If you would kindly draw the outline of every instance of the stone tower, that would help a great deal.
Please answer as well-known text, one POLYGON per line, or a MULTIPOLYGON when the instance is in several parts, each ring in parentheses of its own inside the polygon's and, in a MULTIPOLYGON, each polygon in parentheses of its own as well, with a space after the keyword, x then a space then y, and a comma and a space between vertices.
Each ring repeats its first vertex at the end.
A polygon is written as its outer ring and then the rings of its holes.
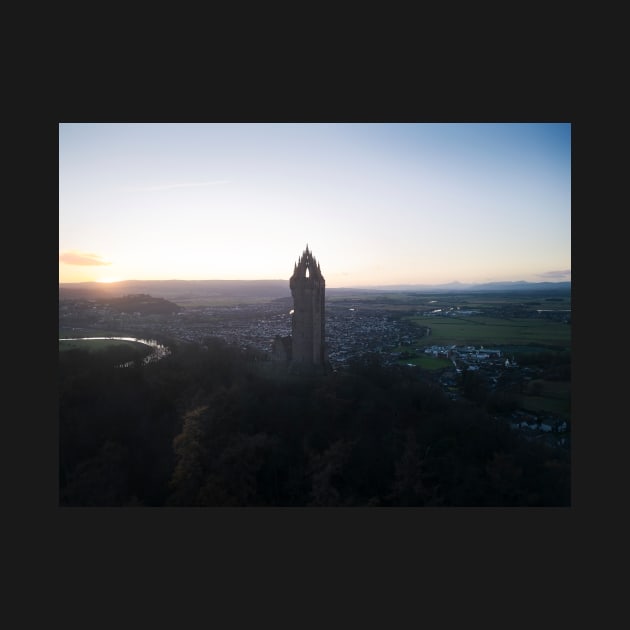
POLYGON ((293 297, 294 307, 292 318, 292 345, 291 358, 293 366, 297 368, 321 367, 325 369, 327 362, 325 348, 325 281, 319 265, 307 246, 305 250, 294 267, 294 272, 290 280, 290 289, 293 297))

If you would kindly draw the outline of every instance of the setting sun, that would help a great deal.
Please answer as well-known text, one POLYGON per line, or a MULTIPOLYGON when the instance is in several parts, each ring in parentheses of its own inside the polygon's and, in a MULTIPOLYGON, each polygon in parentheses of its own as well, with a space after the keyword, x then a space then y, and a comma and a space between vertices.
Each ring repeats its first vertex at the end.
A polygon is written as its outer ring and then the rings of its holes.
POLYGON ((571 281, 571 125, 567 123, 302 123, 242 124, 62 123, 59 128, 59 283, 114 282, 132 280, 255 280, 287 278, 296 248, 309 242, 326 265, 326 281, 329 288, 504 281, 571 281))

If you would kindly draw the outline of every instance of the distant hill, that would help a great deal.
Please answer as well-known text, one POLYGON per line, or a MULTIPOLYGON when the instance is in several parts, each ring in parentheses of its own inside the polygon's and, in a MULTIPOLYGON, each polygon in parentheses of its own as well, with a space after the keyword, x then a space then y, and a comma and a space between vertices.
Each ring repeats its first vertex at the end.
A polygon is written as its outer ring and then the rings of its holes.
POLYGON ((520 291, 543 290, 571 290, 571 282, 537 282, 515 281, 506 281, 504 282, 474 283, 467 283, 455 282, 437 285, 419 284, 391 285, 382 285, 370 287, 364 287, 363 289, 369 291, 377 290, 380 291, 409 291, 432 292, 472 292, 495 291, 520 291))
MULTIPOLYGON (((138 281, 134 280, 111 283, 86 282, 82 283, 59 283, 59 299, 99 299, 120 297, 131 294, 146 294, 175 302, 191 300, 198 298, 276 299, 290 296, 289 280, 168 280, 138 281)), ((475 284, 453 283, 434 285, 421 284, 387 285, 364 287, 326 288, 330 293, 388 291, 441 292, 525 291, 571 290, 571 282, 535 282, 515 281, 513 282, 496 282, 475 284)))
POLYGON ((145 294, 132 294, 121 297, 109 298, 103 298, 112 309, 121 313, 139 313, 143 315, 169 315, 178 312, 180 309, 178 305, 170 301, 160 297, 155 297, 145 294))
POLYGON ((258 280, 254 281, 242 280, 169 280, 139 281, 133 280, 109 283, 86 282, 82 283, 59 283, 59 299, 97 299, 119 297, 131 294, 145 294, 173 301, 201 298, 241 298, 245 299, 286 297, 290 295, 289 284, 288 280, 258 280))

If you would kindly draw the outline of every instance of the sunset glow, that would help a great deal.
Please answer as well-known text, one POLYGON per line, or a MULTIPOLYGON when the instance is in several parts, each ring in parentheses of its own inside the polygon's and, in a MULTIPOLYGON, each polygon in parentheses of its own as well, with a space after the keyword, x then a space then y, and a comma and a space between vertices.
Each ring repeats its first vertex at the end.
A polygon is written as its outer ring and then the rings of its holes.
POLYGON ((103 283, 112 283, 119 282, 123 279, 122 278, 114 277, 104 277, 97 279, 96 282, 103 283))
POLYGON ((171 279, 287 279, 307 242, 321 264, 328 287, 520 280, 534 282, 571 280, 571 125, 567 123, 462 124, 412 123, 243 123, 162 124, 62 123, 59 127, 59 282, 171 279))

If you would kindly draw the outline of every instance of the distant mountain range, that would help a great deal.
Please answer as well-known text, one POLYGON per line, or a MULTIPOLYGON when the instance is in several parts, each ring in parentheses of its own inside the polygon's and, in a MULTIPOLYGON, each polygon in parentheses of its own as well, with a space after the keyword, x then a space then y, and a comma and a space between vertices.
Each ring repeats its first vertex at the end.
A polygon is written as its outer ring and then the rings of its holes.
POLYGON ((388 285, 375 286, 367 288, 367 290, 392 291, 448 292, 464 292, 503 291, 558 290, 571 290, 571 282, 537 282, 515 281, 494 282, 482 283, 463 283, 455 281, 450 283, 436 285, 422 284, 388 285))
MULTIPOLYGON (((59 299, 93 299, 115 297, 134 294, 145 294, 170 300, 192 300, 196 298, 239 298, 248 299, 261 298, 272 299, 290 296, 289 280, 133 280, 110 283, 87 282, 77 283, 59 283, 59 299)), ((471 284, 457 282, 435 285, 421 284, 385 285, 362 287, 326 288, 327 292, 340 294, 346 292, 373 292, 396 291, 433 293, 438 292, 528 291, 571 290, 571 282, 536 282, 514 281, 471 284)))

